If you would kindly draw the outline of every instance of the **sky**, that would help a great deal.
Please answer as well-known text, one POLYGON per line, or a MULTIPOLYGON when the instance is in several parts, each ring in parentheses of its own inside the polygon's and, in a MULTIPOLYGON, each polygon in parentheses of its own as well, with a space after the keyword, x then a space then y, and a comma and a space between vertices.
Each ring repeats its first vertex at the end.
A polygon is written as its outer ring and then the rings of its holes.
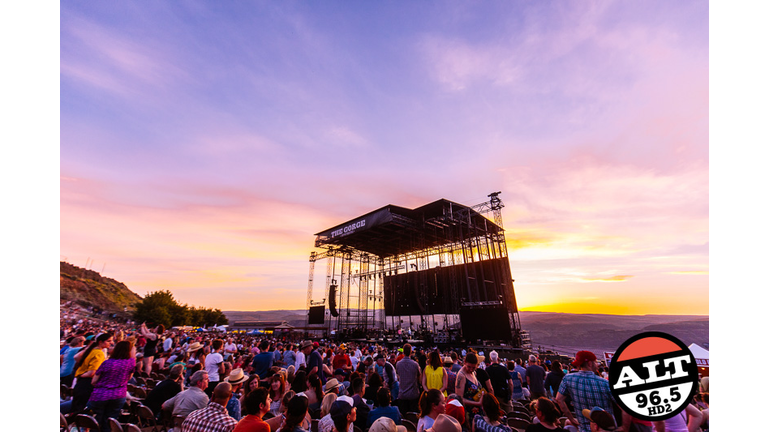
POLYGON ((388 204, 412 208, 443 198, 471 206, 487 200, 488 194, 499 190, 518 305, 521 310, 621 314, 709 314, 709 14, 707 2, 291 2, 61 2, 60 17, 60 259, 119 280, 140 295, 168 288, 181 303, 227 310, 304 309, 313 234, 388 204))

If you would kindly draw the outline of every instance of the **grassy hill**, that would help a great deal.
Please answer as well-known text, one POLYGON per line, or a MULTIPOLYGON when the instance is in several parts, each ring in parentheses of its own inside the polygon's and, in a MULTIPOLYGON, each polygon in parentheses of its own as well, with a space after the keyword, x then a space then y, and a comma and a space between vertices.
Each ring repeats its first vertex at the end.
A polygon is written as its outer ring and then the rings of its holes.
POLYGON ((63 261, 60 264, 60 302, 72 301, 83 306, 94 306, 105 311, 122 314, 126 307, 130 313, 135 303, 141 301, 141 297, 128 289, 124 283, 102 276, 97 272, 78 267, 63 261))

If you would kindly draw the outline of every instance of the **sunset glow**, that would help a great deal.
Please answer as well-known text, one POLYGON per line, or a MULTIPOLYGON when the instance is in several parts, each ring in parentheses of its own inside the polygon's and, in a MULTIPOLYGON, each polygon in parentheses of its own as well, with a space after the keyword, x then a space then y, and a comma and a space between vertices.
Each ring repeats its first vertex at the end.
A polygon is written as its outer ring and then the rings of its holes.
POLYGON ((519 308, 524 311, 623 314, 709 314, 709 12, 707 2, 594 2, 426 3, 297 2, 220 4, 215 2, 61 3, 61 259, 117 279, 142 296, 151 291, 170 289, 181 303, 230 310, 304 309, 313 234, 388 204, 412 208, 443 198, 471 206, 486 201, 489 192, 501 191, 509 258, 519 308))

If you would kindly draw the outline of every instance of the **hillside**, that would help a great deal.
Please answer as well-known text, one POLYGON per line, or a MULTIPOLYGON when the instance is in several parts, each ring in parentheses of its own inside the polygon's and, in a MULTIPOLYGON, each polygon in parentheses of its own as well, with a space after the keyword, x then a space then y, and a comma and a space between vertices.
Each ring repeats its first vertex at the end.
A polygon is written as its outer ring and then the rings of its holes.
POLYGON ((128 289, 126 285, 113 279, 101 276, 98 272, 78 267, 62 261, 60 265, 60 302, 72 301, 86 307, 93 306, 105 311, 122 314, 125 307, 131 312, 135 303, 141 301, 141 297, 128 289))

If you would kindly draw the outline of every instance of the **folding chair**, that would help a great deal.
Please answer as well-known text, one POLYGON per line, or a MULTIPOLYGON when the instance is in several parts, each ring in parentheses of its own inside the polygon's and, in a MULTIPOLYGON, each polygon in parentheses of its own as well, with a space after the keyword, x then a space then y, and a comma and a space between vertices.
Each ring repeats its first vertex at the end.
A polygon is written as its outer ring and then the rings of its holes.
POLYGON ((78 414, 75 418, 74 424, 78 429, 79 432, 86 430, 89 432, 99 432, 100 428, 99 424, 93 416, 85 414, 78 414))
POLYGON ((527 426, 531 424, 531 422, 523 419, 513 418, 508 418, 507 421, 507 425, 511 427, 515 427, 516 428, 526 430, 527 426))
POLYGON ((123 432, 123 425, 117 420, 113 418, 109 418, 110 430, 112 432, 123 432))
POLYGON ((404 416, 404 418, 408 420, 414 424, 418 424, 419 418, 419 414, 415 412, 407 412, 404 416))
POLYGON ((407 432, 415 432, 417 431, 416 426, 416 424, 407 419, 401 419, 402 425, 406 427, 407 432))
POLYGON ((151 432, 160 432, 164 430, 157 424, 154 413, 152 411, 149 407, 139 404, 137 408, 138 425, 143 431, 151 426, 151 432))

